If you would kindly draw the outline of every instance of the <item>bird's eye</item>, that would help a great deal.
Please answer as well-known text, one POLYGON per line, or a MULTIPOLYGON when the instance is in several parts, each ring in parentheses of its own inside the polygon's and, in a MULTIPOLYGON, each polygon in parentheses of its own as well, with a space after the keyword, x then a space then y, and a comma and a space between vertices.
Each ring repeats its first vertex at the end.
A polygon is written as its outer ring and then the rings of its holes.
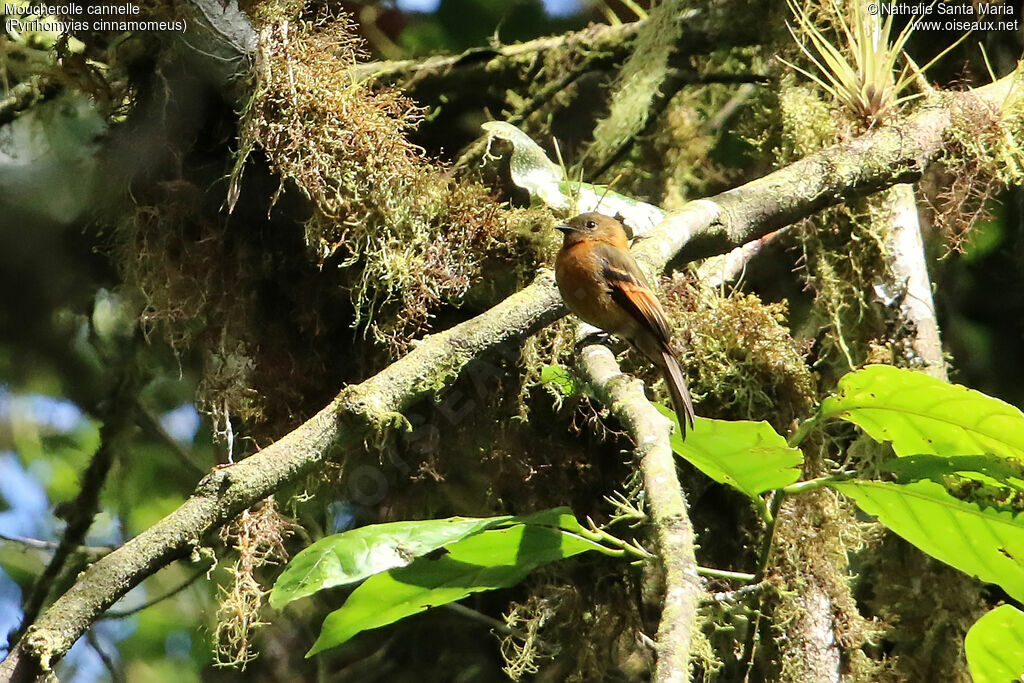
POLYGON ((592 229, 596 228, 596 222, 592 220, 588 220, 585 224, 585 228, 592 229))

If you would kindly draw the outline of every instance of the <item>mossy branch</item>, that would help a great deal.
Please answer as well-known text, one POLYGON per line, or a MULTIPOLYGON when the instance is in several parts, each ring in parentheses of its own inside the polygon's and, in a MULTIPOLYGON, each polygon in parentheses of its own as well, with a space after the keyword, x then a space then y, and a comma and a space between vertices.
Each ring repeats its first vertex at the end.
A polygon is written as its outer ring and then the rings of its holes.
POLYGON ((964 92, 948 94, 942 101, 927 105, 907 118, 873 130, 848 142, 830 147, 767 175, 709 199, 693 201, 669 215, 658 227, 659 239, 643 246, 651 267, 663 264, 686 245, 704 253, 720 253, 853 197, 869 194, 899 183, 915 181, 944 149, 946 137, 954 128, 954 111, 979 101, 998 111, 1010 107, 1007 97, 1020 98, 1022 89, 1013 87, 1021 72, 1019 68, 988 86, 964 92))
MULTIPOLYGON (((625 427, 635 442, 635 454, 640 466, 665 577, 665 595, 656 641, 657 659, 654 680, 660 683, 689 680, 690 643, 695 621, 698 601, 703 591, 697 569, 694 547, 694 534, 687 507, 676 472, 674 456, 670 442, 670 424, 646 398, 641 381, 623 374, 612 352, 603 344, 589 344, 581 350, 579 363, 584 376, 599 398, 625 427)), ((581 331, 587 333, 589 326, 582 326, 581 331)))
MULTIPOLYGON (((212 532, 245 509, 312 470, 340 451, 361 447, 364 439, 389 417, 439 389, 473 359, 520 340, 564 314, 551 274, 543 273, 533 284, 476 318, 424 339, 412 352, 367 381, 345 389, 324 409, 273 445, 227 469, 215 471, 202 480, 191 497, 175 511, 86 570, 72 588, 46 610, 0 664, 0 680, 32 680, 47 671, 107 608, 134 586, 174 560, 185 557, 212 532)), ((915 179, 943 149, 944 135, 953 127, 952 111, 967 98, 977 98, 997 109, 1005 103, 1017 72, 981 89, 952 95, 903 121, 870 132, 846 144, 830 148, 716 197, 693 202, 670 215, 633 250, 652 272, 658 272, 687 245, 699 245, 705 253, 722 253, 850 197, 915 179)))
POLYGON ((551 50, 566 49, 589 53, 607 53, 617 60, 625 57, 629 45, 647 21, 642 20, 615 26, 592 25, 578 32, 535 39, 522 43, 486 48, 473 48, 456 55, 439 55, 418 59, 371 62, 357 66, 353 71, 354 80, 372 79, 384 82, 394 82, 407 78, 435 78, 455 75, 464 76, 460 71, 479 70, 493 79, 502 72, 519 70, 524 64, 534 61, 537 55, 551 50))
POLYGON ((0 666, 0 680, 32 680, 46 674, 98 617, 123 595, 167 564, 184 557, 203 544, 205 538, 244 510, 342 452, 362 446, 364 440, 418 400, 440 389, 470 361, 509 343, 515 343, 564 314, 551 274, 547 272, 528 288, 512 296, 483 315, 423 340, 415 350, 366 382, 346 388, 318 414, 275 443, 229 468, 216 470, 201 480, 192 496, 175 511, 86 570, 67 593, 57 599, 27 631, 0 666))
MULTIPOLYGON (((355 67, 353 74, 357 80, 372 79, 386 83, 394 83, 405 80, 417 85, 421 80, 457 79, 464 83, 473 71, 484 76, 490 84, 517 75, 524 67, 533 65, 540 54, 557 50, 601 57, 595 61, 587 60, 592 68, 611 66, 627 58, 637 37, 650 26, 652 19, 641 20, 615 25, 593 24, 579 31, 539 38, 521 43, 472 48, 456 55, 438 55, 425 58, 371 62, 355 67)), ((752 44, 760 37, 758 31, 741 22, 715 24, 705 20, 699 27, 687 26, 685 44, 674 44, 675 35, 667 36, 673 50, 667 65, 688 66, 686 59, 690 55, 701 54, 728 47, 752 44)), ((681 18, 664 11, 660 21, 668 20, 677 23, 681 18)))
MULTIPOLYGON (((689 656, 696 612, 703 590, 698 576, 704 575, 731 580, 753 580, 754 575, 697 567, 694 547, 695 539, 686 501, 677 474, 666 422, 647 400, 641 382, 622 373, 612 352, 601 344, 590 344, 581 349, 579 360, 582 375, 611 412, 627 429, 636 445, 636 458, 640 465, 665 577, 665 594, 659 628, 655 643, 658 658, 654 681, 689 681, 689 656)), ((705 260, 696 274, 710 287, 717 287, 736 279, 763 247, 783 234, 785 230, 778 230, 713 258, 705 260)), ((580 340, 584 340, 597 329, 585 324, 580 327, 580 340)))

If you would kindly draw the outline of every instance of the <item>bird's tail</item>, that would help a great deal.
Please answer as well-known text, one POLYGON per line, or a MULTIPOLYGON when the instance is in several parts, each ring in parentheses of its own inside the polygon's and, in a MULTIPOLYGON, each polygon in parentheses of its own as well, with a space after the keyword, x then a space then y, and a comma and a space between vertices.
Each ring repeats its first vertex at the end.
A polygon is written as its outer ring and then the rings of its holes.
POLYGON ((682 437, 685 438, 687 424, 693 429, 695 415, 691 397, 686 385, 681 366, 674 354, 667 350, 663 350, 664 378, 670 392, 673 404, 679 423, 682 437))

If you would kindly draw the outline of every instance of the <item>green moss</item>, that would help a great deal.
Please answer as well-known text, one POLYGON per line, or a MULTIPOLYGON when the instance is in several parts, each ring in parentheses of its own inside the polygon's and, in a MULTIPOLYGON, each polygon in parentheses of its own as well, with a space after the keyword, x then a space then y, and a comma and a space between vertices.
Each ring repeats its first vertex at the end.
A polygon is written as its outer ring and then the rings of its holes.
POLYGON ((784 431, 791 420, 808 413, 815 399, 815 382, 805 360, 807 348, 793 339, 785 325, 787 309, 784 303, 765 304, 756 295, 737 292, 724 296, 701 285, 691 286, 684 276, 676 275, 666 286, 663 301, 673 320, 680 321, 679 337, 686 341, 683 363, 691 375, 691 389, 702 405, 713 409, 716 416, 728 419, 767 419, 784 431))
MULTIPOLYGON (((788 681, 820 680, 824 678, 818 667, 824 663, 815 656, 826 643, 839 654, 854 651, 876 640, 880 631, 880 624, 863 617, 858 610, 850 584, 849 553, 863 546, 870 527, 857 521, 854 510, 832 491, 820 490, 787 501, 779 515, 771 571, 789 590, 780 592, 772 613, 773 628, 778 634, 777 642, 780 671, 778 679, 788 681)), ((868 666, 868 662, 858 661, 862 671, 868 666)))
POLYGON ((691 669, 702 674, 702 680, 706 683, 715 679, 717 673, 722 669, 723 665, 706 632, 707 625, 707 617, 702 611, 698 610, 695 621, 690 646, 690 653, 691 669))
MULTIPOLYGON (((815 294, 815 303, 801 336, 819 338, 818 367, 831 370, 825 373, 826 386, 837 376, 861 364, 869 353, 871 340, 886 335, 885 312, 875 305, 874 284, 882 280, 885 269, 884 237, 888 228, 888 216, 881 213, 879 201, 868 198, 826 210, 795 225, 802 251, 801 266, 808 284, 815 294)), ((769 94, 762 106, 767 111, 778 111, 777 126, 750 139, 763 150, 770 150, 779 164, 790 163, 854 135, 858 124, 842 111, 833 108, 811 89, 793 84, 787 76, 776 96, 769 94)))
POLYGON ((837 124, 841 120, 834 109, 830 106, 814 91, 803 86, 788 84, 784 82, 778 96, 778 105, 780 114, 781 132, 778 153, 780 163, 791 162, 816 152, 838 140, 841 131, 837 124))

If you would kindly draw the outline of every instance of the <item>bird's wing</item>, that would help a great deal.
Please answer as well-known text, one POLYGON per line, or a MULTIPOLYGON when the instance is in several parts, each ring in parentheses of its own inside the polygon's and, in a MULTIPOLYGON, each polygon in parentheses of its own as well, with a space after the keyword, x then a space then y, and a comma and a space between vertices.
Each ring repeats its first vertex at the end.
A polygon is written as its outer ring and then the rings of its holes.
POLYGON ((598 249, 598 254, 601 260, 604 276, 609 285, 612 299, 660 341, 667 345, 672 334, 665 313, 632 255, 609 245, 601 245, 598 249))

